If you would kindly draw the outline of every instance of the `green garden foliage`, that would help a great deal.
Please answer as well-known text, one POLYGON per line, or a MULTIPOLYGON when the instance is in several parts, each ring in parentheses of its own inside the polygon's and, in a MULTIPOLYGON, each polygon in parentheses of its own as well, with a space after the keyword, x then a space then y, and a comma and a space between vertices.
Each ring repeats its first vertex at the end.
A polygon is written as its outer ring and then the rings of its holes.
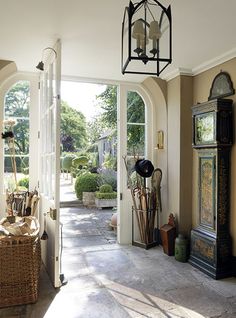
POLYGON ((104 184, 99 187, 99 191, 97 191, 95 195, 97 199, 116 199, 117 197, 117 192, 113 192, 112 186, 108 184, 104 184))
POLYGON ((102 183, 104 184, 108 184, 112 186, 113 191, 116 191, 117 189, 117 173, 116 171, 112 169, 108 169, 103 167, 104 168, 99 168, 98 171, 102 178, 102 183))
POLYGON ((112 193, 113 191, 112 186, 108 184, 104 184, 100 186, 99 191, 101 193, 112 193))
MULTIPOLYGON (((28 155, 29 151, 29 116, 30 90, 30 86, 28 81, 20 81, 13 85, 10 89, 5 96, 5 103, 4 108, 5 114, 5 118, 16 118, 16 123, 13 127, 15 147, 16 153, 18 155, 28 155)), ((9 154, 9 150, 5 150, 5 154, 9 154)))
POLYGON ((29 179, 30 178, 26 177, 21 179, 18 181, 18 186, 22 187, 26 187, 24 188, 29 189, 29 179))
POLYGON ((112 199, 116 199, 117 197, 117 192, 106 193, 96 192, 95 196, 96 196, 97 199, 105 199, 103 200, 108 199, 106 200, 112 199))
POLYGON ((117 170, 117 157, 112 156, 110 153, 105 153, 104 158, 103 167, 108 168, 106 169, 110 169, 117 170))
POLYGON ((78 168, 81 166, 82 167, 87 165, 89 160, 88 157, 84 156, 79 156, 78 158, 74 158, 72 161, 72 163, 73 167, 78 168))
POLYGON ((98 147, 97 143, 94 143, 90 145, 86 148, 86 152, 93 153, 97 153, 98 151, 98 147))
MULTIPOLYGON (((127 147, 129 155, 133 155, 134 150, 140 155, 144 155, 145 143, 145 105, 141 96, 137 92, 133 91, 129 91, 127 95, 127 147)), ((100 107, 105 111, 101 114, 101 118, 100 120, 103 126, 110 129, 114 129, 114 137, 116 136, 117 124, 117 86, 108 85, 105 91, 96 97, 100 103, 100 107)))
POLYGON ((99 174, 91 173, 88 172, 77 177, 76 179, 75 186, 75 190, 77 198, 82 199, 82 193, 85 192, 96 192, 101 184, 101 177, 99 174))
POLYGON ((66 155, 62 160, 62 169, 66 171, 70 172, 72 167, 72 162, 74 158, 75 160, 75 155, 66 155))
POLYGON ((87 146, 87 138, 86 123, 86 119, 84 115, 79 111, 69 106, 66 102, 62 101, 61 106, 61 137, 62 151, 67 151, 71 152, 76 150, 81 149, 87 146))

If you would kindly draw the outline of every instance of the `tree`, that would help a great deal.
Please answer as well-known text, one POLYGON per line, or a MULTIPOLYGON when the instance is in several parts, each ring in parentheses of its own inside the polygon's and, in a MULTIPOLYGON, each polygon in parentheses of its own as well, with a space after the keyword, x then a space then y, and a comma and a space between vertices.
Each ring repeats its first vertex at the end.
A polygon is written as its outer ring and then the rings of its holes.
MULTIPOLYGON (((145 106, 142 98, 137 92, 133 91, 129 91, 127 95, 127 143, 128 151, 131 155, 133 152, 133 147, 141 156, 144 152, 145 128, 145 106)), ((117 86, 107 86, 106 90, 97 97, 100 106, 104 111, 101 116, 101 120, 105 128, 117 128, 117 86)))
POLYGON ((11 88, 7 93, 5 97, 5 114, 8 118, 8 116, 13 117, 28 117, 29 115, 29 108, 30 96, 29 92, 30 88, 29 83, 28 81, 20 81, 11 87, 11 88))
POLYGON ((104 92, 103 92, 99 95, 97 95, 97 99, 99 102, 99 106, 103 109, 103 113, 101 115, 101 120, 103 124, 106 128, 112 129, 116 129, 117 127, 117 86, 108 85, 104 92))
MULTIPOLYGON (((100 106, 104 111, 101 116, 101 119, 107 128, 117 128, 117 86, 108 85, 105 91, 98 95, 97 96, 98 101, 100 106)), ((127 95, 127 121, 134 123, 145 123, 145 118, 144 103, 141 96, 137 92, 133 91, 129 91, 127 95)))
POLYGON ((71 151, 78 150, 86 146, 87 144, 86 120, 84 115, 79 111, 76 110, 71 107, 64 101, 62 101, 61 106, 61 142, 63 147, 63 151, 71 151))
POLYGON ((92 121, 88 122, 87 127, 88 139, 91 145, 92 144, 93 144, 97 142, 97 141, 101 136, 103 132, 106 128, 106 125, 103 120, 101 116, 102 115, 96 115, 98 116, 94 117, 92 121))
MULTIPOLYGON (((20 155, 25 154, 23 155, 28 155, 29 151, 29 112, 30 92, 29 94, 30 87, 28 81, 20 81, 13 85, 10 89, 5 96, 5 118, 16 118, 16 123, 13 127, 15 142, 16 154, 20 155)), ((8 153, 8 151, 5 152, 8 153)))

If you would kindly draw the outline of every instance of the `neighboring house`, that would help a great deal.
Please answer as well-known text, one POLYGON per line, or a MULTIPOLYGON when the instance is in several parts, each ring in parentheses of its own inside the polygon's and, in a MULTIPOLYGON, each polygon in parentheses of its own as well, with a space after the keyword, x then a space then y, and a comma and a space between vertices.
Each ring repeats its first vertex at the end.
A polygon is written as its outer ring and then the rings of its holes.
POLYGON ((98 146, 99 162, 99 166, 102 166, 103 162, 104 164, 105 155, 108 154, 112 155, 112 156, 116 157, 117 153, 117 139, 115 135, 114 137, 114 130, 108 130, 104 132, 98 140, 97 142, 98 146))

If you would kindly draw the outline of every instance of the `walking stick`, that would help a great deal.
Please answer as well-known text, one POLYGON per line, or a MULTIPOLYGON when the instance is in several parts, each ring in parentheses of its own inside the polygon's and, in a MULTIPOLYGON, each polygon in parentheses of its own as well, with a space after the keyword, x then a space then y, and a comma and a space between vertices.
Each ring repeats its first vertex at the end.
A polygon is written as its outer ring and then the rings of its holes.
POLYGON ((141 241, 144 242, 144 237, 142 229, 141 230, 140 217, 139 219, 137 204, 135 198, 135 192, 133 188, 130 176, 128 172, 128 167, 126 159, 126 156, 121 157, 123 158, 127 173, 128 181, 128 185, 130 189, 131 193, 132 201, 133 201, 133 205, 135 213, 137 220, 139 230, 140 234, 141 241))
POLYGON ((15 125, 15 121, 13 120, 7 120, 3 122, 5 126, 10 126, 10 130, 4 133, 2 133, 2 138, 6 140, 8 144, 9 150, 11 156, 11 160, 13 172, 16 187, 16 191, 17 193, 19 192, 18 189, 17 174, 17 170, 15 156, 15 143, 14 139, 13 126, 15 125))
POLYGON ((153 212, 152 221, 153 227, 154 229, 155 217, 157 218, 157 229, 159 226, 159 210, 160 212, 162 211, 161 194, 161 187, 162 173, 161 169, 157 168, 153 171, 151 182, 153 195, 153 200, 155 204, 153 204, 153 212))

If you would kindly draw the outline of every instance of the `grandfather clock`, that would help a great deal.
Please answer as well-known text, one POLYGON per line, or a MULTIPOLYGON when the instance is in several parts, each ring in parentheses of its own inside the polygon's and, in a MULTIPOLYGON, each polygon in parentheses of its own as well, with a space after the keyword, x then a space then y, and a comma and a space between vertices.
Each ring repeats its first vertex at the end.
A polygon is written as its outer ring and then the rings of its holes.
POLYGON ((230 154, 232 143, 232 100, 228 99, 217 99, 192 106, 193 124, 193 148, 197 149, 198 165, 196 168, 198 175, 197 200, 198 226, 191 231, 191 248, 189 261, 191 264, 215 279, 231 276, 231 240, 229 232, 229 220, 230 204, 229 200, 230 190, 230 154))

